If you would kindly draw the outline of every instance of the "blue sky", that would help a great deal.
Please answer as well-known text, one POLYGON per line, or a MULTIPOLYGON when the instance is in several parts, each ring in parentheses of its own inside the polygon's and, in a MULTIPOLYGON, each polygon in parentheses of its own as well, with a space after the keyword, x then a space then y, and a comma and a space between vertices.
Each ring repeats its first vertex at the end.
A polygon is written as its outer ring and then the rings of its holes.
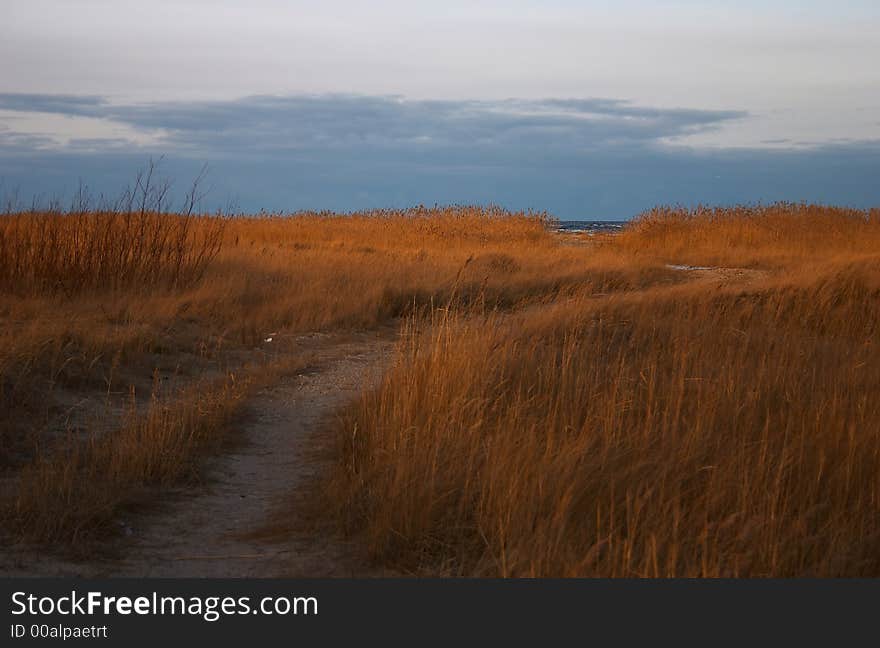
POLYGON ((832 202, 865 207, 880 203, 880 4, 863 0, 747 2, 697 1, 401 2, 286 2, 279 0, 156 0, 148 3, 125 0, 5 0, 0 41, 0 192, 65 197, 81 178, 97 192, 115 193, 150 156, 165 155, 164 170, 182 188, 204 162, 209 162, 212 206, 234 200, 243 210, 351 209, 429 203, 492 202, 514 208, 548 209, 562 218, 626 218, 657 203, 724 203, 780 200, 832 202))

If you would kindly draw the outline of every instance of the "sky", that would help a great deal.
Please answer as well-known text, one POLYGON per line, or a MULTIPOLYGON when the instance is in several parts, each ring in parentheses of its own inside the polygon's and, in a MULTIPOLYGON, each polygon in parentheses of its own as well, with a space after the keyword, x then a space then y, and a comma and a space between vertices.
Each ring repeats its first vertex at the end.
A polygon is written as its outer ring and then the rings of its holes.
POLYGON ((121 190, 150 158, 162 157, 161 170, 182 193, 204 163, 208 163, 210 191, 204 208, 233 204, 245 211, 347 210, 440 203, 495 203, 514 209, 546 210, 563 219, 625 219, 657 204, 811 201, 865 207, 880 205, 880 4, 874 0, 657 1, 645 0, 370 1, 196 0, 4 0, 0 32, 0 193, 21 199, 71 196, 80 181, 108 196, 121 190))

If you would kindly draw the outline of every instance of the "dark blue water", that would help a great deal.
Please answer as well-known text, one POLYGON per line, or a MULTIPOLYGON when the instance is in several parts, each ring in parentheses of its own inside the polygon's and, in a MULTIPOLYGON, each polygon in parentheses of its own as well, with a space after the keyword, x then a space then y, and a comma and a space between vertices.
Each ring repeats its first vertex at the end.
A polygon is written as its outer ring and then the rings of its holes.
POLYGON ((565 232, 579 232, 591 234, 602 232, 616 232, 621 230, 627 222, 624 221, 568 220, 566 221, 559 221, 557 230, 565 232))

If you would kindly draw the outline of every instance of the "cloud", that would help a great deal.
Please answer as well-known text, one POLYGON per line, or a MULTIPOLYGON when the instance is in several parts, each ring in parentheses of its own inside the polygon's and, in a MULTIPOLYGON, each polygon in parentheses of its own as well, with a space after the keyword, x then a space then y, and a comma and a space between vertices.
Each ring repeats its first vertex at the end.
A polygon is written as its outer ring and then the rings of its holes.
POLYGON ((486 101, 414 101, 392 96, 372 97, 345 95, 295 96, 257 96, 228 101, 162 102, 147 104, 117 104, 99 97, 0 94, 0 110, 33 115, 40 111, 77 118, 88 117, 155 134, 149 146, 128 144, 121 138, 69 137, 62 147, 56 141, 0 129, 0 176, 6 187, 20 187, 20 195, 70 195, 81 177, 97 193, 115 195, 151 155, 167 154, 163 171, 183 189, 205 160, 210 161, 212 190, 209 209, 233 199, 246 211, 314 209, 346 210, 425 203, 496 203, 512 208, 545 208, 561 218, 626 218, 657 204, 731 203, 778 200, 831 202, 863 207, 880 204, 880 186, 876 182, 880 142, 851 142, 797 149, 698 150, 668 143, 748 116, 741 111, 653 108, 613 99, 562 99, 486 101))
POLYGON ((10 154, 14 152, 29 153, 41 150, 53 150, 56 144, 55 140, 41 135, 14 132, 0 124, 0 153, 5 153, 10 154))
POLYGON ((724 122, 745 117, 746 112, 732 111, 644 108, 620 100, 598 99, 574 100, 438 101, 347 95, 254 96, 224 101, 163 102, 119 106, 99 97, 0 94, 0 109, 27 112, 42 112, 103 119, 140 129, 161 132, 164 147, 214 156, 281 152, 319 148, 385 148, 414 149, 460 147, 474 148, 539 147, 545 149, 589 148, 650 143, 719 127, 724 122))
POLYGON ((94 116, 105 102, 103 98, 96 96, 88 96, 45 94, 0 93, 0 110, 6 110, 24 112, 36 112, 83 116, 94 116))

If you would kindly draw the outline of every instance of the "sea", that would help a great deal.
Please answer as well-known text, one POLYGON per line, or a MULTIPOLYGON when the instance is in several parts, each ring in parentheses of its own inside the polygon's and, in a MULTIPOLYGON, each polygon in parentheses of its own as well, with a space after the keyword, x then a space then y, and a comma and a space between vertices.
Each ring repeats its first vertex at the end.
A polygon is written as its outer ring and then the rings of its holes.
POLYGON ((558 220, 557 231, 564 232, 593 234, 603 232, 613 233, 619 231, 626 225, 626 221, 588 220, 558 220))

